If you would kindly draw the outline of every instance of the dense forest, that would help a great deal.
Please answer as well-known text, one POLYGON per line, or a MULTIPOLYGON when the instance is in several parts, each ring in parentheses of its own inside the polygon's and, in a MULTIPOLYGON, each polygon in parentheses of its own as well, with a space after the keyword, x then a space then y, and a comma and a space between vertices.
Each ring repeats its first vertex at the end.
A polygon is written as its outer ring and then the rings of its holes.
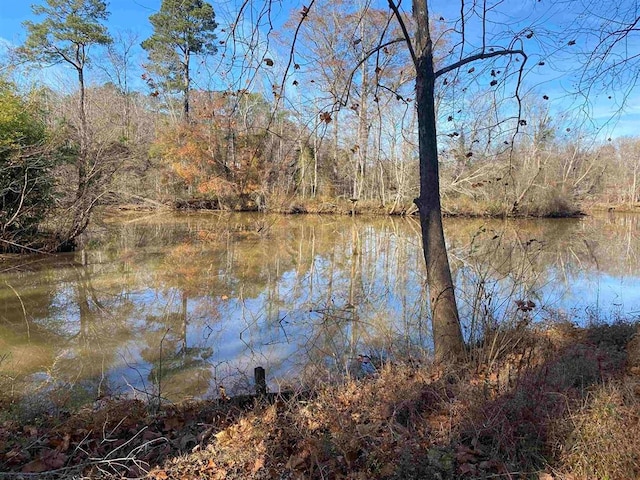
MULTIPOLYGON (((403 24, 391 23, 388 8, 324 1, 289 12, 289 19, 265 31, 265 5, 254 26, 220 23, 210 3, 164 0, 159 11, 148 17, 154 32, 149 38, 110 29, 108 3, 98 0, 48 0, 32 7, 37 20, 24 23, 26 41, 3 57, 0 91, 0 178, 2 250, 33 249, 62 250, 72 248, 98 205, 136 204, 151 207, 183 207, 291 212, 339 212, 412 213, 418 190, 417 116, 411 51, 401 42, 401 27, 410 33, 415 27, 410 16, 401 12, 403 24), (53 88, 54 82, 28 80, 38 68, 61 65, 67 88, 53 88)), ((498 58, 447 76, 436 85, 440 186, 444 213, 468 215, 565 215, 593 205, 633 208, 637 202, 640 139, 624 137, 604 138, 582 110, 566 110, 546 94, 543 86, 523 79, 512 58, 498 58)), ((442 17, 432 16, 435 67, 456 55, 455 28, 442 17)), ((529 68, 541 70, 555 58, 538 44, 529 54, 529 68)), ((542 37, 530 30, 515 35, 522 43, 542 37)), ((579 48, 573 38, 561 52, 579 48)))

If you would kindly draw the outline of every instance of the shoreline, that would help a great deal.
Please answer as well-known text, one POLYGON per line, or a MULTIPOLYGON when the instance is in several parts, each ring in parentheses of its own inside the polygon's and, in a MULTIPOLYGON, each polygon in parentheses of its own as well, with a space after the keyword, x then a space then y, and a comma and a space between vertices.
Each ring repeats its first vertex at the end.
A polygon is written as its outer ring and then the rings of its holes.
MULTIPOLYGON (((344 202, 327 202, 315 203, 293 202, 286 206, 281 206, 273 208, 258 208, 254 206, 237 206, 233 208, 216 208, 211 201, 194 200, 187 202, 175 202, 165 205, 163 209, 157 205, 125 203, 127 204, 106 205, 101 207, 107 212, 149 212, 166 210, 168 212, 216 212, 239 213, 257 213, 291 215, 307 215, 370 216, 419 216, 418 211, 414 204, 391 207, 368 202, 354 205, 344 202)), ((615 206, 600 206, 593 208, 578 208, 570 210, 553 211, 542 213, 519 211, 509 213, 477 209, 451 209, 444 205, 442 212, 443 218, 493 218, 497 219, 548 218, 579 218, 601 212, 640 213, 640 208, 636 210, 631 209, 625 210, 615 206)))

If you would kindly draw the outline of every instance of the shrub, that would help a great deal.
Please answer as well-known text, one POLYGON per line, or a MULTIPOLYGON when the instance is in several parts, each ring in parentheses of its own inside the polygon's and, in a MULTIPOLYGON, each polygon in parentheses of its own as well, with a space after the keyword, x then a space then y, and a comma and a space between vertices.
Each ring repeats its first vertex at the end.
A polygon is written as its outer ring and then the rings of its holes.
POLYGON ((19 244, 27 245, 34 242, 40 224, 44 219, 52 205, 53 187, 52 169, 54 162, 53 157, 48 150, 46 129, 40 118, 37 102, 20 96, 11 84, 0 81, 0 239, 3 240, 0 251, 13 250, 19 244))

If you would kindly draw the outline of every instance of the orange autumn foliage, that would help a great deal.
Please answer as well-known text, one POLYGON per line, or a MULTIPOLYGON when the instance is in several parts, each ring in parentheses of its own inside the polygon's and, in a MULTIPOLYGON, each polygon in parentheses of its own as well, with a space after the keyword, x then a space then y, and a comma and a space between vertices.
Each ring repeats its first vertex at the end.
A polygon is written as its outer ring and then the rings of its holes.
POLYGON ((233 119, 220 114, 209 118, 204 117, 197 123, 185 123, 178 125, 171 125, 160 132, 156 139, 154 147, 155 154, 164 160, 172 172, 182 182, 189 196, 221 199, 234 196, 250 194, 259 190, 267 176, 261 145, 264 138, 264 133, 240 131, 233 119))

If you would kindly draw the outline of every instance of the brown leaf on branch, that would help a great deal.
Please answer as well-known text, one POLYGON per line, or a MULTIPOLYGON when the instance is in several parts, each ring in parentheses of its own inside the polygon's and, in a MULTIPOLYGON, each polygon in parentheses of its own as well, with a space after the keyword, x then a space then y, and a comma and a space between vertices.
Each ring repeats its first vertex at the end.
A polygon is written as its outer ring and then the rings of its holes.
POLYGON ((330 113, 328 112, 321 112, 319 116, 320 120, 328 124, 332 121, 332 117, 330 113))

